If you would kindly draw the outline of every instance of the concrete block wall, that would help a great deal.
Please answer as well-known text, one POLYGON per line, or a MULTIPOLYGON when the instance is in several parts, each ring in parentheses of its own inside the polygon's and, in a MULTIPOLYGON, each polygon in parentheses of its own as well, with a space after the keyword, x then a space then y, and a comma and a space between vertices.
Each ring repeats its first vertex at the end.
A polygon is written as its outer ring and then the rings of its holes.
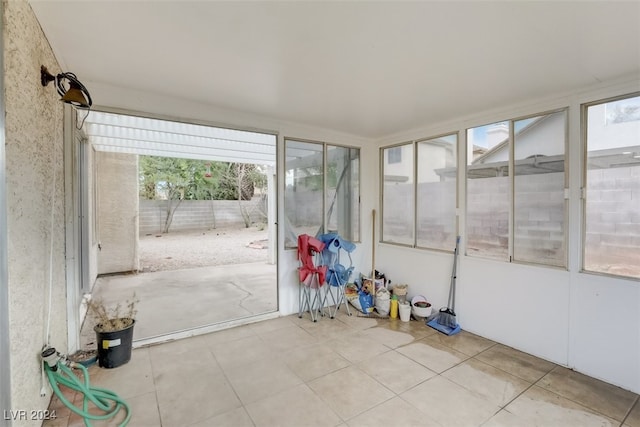
POLYGON ((294 192, 290 187, 285 190, 285 214, 290 223, 294 227, 316 226, 322 224, 323 218, 323 195, 322 191, 313 191, 309 190, 303 191, 299 190, 294 192))
POLYGON ((384 199, 382 204, 383 208, 381 220, 382 220, 382 240, 390 242, 406 242, 408 237, 413 236, 413 226, 411 218, 413 214, 414 208, 413 202, 414 198, 412 184, 398 183, 385 183, 383 191, 383 195, 384 199))
POLYGON ((640 258, 640 166, 593 170, 588 171, 587 180, 588 184, 587 193, 586 216, 587 220, 585 265, 587 269, 595 271, 626 274, 631 266, 635 266, 635 275, 640 274, 640 269, 637 265, 640 258))
POLYGON ((487 256, 503 259, 507 258, 508 239, 509 199, 508 195, 509 177, 496 177, 494 178, 475 179, 467 181, 467 206, 466 227, 467 250, 469 254, 480 252, 487 256))
MULTIPOLYGON (((214 223, 216 228, 235 227, 244 227, 245 223, 241 215, 239 202, 235 200, 183 200, 175 211, 169 232, 208 229, 214 228, 214 223)), ((167 216, 167 200, 144 200, 140 199, 139 231, 140 235, 161 233, 167 216)), ((266 201, 258 196, 249 201, 241 201, 242 206, 249 215, 252 223, 266 223, 266 219, 263 215, 266 211, 266 201)))
MULTIPOLYGON (((612 169, 593 170, 588 173, 586 248, 587 256, 585 262, 587 268, 597 271, 617 273, 609 269, 638 264, 640 252, 640 167, 621 167, 612 169)), ((561 266, 565 265, 566 252, 564 231, 566 227, 564 189, 564 172, 517 176, 515 180, 514 257, 518 261, 540 262, 561 266)), ((477 249, 485 255, 506 259, 508 245, 509 177, 490 178, 469 180, 467 184, 467 240, 470 255, 477 249)), ((427 213, 418 218, 418 239, 446 239, 451 230, 451 216, 455 216, 455 212, 448 213, 432 209, 439 205, 451 206, 454 190, 438 183, 419 185, 418 212, 427 213)), ((385 187, 385 206, 393 207, 384 211, 384 233, 386 241, 394 241, 394 236, 407 238, 411 233, 411 221, 407 214, 412 209, 410 202, 413 198, 411 185, 394 183, 385 187)))
POLYGON ((418 185, 417 228, 416 232, 417 236, 417 246, 423 246, 451 250, 451 243, 455 238, 457 232, 456 227, 456 181, 445 181, 447 182, 423 183, 418 185))
MULTIPOLYGON (((564 263, 564 173, 551 173, 549 174, 529 175, 516 180, 517 191, 516 202, 517 211, 515 236, 519 259, 529 261, 559 259, 556 263, 564 263)), ((509 177, 469 180, 468 184, 467 209, 468 247, 504 257, 507 253, 509 231, 508 226, 509 199, 507 190, 509 183, 509 177)), ((455 231, 455 182, 442 183, 426 183, 418 186, 418 245, 423 238, 425 242, 448 242, 455 231)), ((412 186, 404 184, 391 184, 385 192, 385 205, 393 208, 384 212, 384 227, 385 238, 410 235, 412 224, 406 212, 411 212, 412 186)))
POLYGON ((519 261, 534 262, 562 266, 566 265, 566 257, 564 231, 566 226, 564 191, 565 183, 564 172, 515 176, 515 206, 514 229, 514 258, 519 261))

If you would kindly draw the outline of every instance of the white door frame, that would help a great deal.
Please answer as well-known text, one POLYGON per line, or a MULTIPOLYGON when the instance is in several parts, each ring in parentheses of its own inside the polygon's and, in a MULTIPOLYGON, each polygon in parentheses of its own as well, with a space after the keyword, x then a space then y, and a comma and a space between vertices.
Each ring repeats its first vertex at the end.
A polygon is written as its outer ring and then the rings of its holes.
POLYGON ((82 183, 87 181, 81 177, 81 162, 85 161, 81 144, 76 140, 80 137, 76 128, 76 111, 70 105, 65 105, 64 116, 64 163, 65 185, 65 205, 66 277, 67 333, 68 339, 67 352, 70 354, 80 349, 81 308, 84 290, 88 284, 84 283, 86 275, 83 271, 83 257, 87 255, 86 245, 83 239, 84 212, 83 205, 86 201, 86 186, 82 183))

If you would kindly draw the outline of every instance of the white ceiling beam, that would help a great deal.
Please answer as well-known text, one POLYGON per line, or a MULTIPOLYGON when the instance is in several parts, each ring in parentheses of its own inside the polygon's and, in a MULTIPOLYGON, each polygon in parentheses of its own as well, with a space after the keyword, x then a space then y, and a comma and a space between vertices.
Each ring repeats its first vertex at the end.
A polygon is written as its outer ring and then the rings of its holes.
POLYGON ((163 150, 145 149, 127 146, 94 145, 96 150, 102 152, 107 152, 128 154, 180 158, 214 161, 222 161, 236 163, 240 163, 262 165, 275 166, 275 158, 271 161, 265 160, 250 159, 245 157, 230 156, 222 157, 218 155, 210 155, 203 153, 187 153, 183 151, 173 151, 163 150))
POLYGON ((87 124, 98 124, 131 129, 136 129, 166 133, 227 140, 270 145, 276 146, 276 136, 271 134, 246 131, 171 121, 167 120, 155 119, 126 115, 101 112, 97 111, 91 111, 85 122, 87 124))

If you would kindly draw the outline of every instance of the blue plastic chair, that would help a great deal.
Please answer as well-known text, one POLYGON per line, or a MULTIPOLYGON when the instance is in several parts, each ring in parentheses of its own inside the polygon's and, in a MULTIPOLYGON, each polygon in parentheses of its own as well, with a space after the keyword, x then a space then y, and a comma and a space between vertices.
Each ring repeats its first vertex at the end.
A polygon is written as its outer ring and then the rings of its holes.
POLYGON ((329 233, 318 236, 318 239, 324 243, 325 247, 322 252, 323 263, 328 267, 326 282, 331 286, 327 287, 323 305, 331 298, 329 309, 330 318, 334 318, 340 305, 344 303, 348 315, 350 316, 351 314, 345 292, 345 287, 349 280, 354 269, 351 254, 356 247, 355 244, 342 238, 336 233, 329 233), (341 251, 346 252, 349 260, 349 267, 340 263, 341 251), (333 312, 331 308, 333 305, 333 312))

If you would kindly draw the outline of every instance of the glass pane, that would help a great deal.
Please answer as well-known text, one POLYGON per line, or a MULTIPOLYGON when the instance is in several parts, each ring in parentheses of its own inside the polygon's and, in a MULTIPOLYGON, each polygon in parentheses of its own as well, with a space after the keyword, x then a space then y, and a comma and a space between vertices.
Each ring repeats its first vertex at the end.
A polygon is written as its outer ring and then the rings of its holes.
POLYGON ((382 240, 386 242, 413 245, 414 241, 413 225, 414 209, 414 167, 413 144, 407 144, 397 147, 383 149, 383 207, 382 230, 382 240))
POLYGON ((417 246, 436 249, 453 250, 455 246, 456 236, 456 216, 457 134, 417 142, 417 222, 416 226, 417 246))
POLYGON ((509 147, 508 143, 509 131, 508 122, 500 122, 467 130, 467 216, 466 220, 467 238, 467 255, 478 256, 500 260, 508 260, 509 178, 508 162, 509 156, 509 147))
POLYGON ((566 111, 555 113, 514 122, 514 160, 515 164, 514 181, 514 260, 558 266, 565 266, 565 201, 564 197, 565 179, 564 169, 566 138, 566 111))
POLYGON ((285 140, 285 215, 287 220, 285 226, 285 248, 297 248, 297 235, 302 234, 308 234, 313 236, 322 231, 323 225, 323 144, 285 140))
POLYGON ((591 106, 587 110, 587 150, 585 218, 584 261, 585 270, 630 277, 640 278, 640 197, 640 96, 591 106))
POLYGON ((359 228, 360 207, 359 180, 359 149, 327 145, 327 198, 326 202, 327 232, 336 232, 347 240, 360 241, 359 228))

